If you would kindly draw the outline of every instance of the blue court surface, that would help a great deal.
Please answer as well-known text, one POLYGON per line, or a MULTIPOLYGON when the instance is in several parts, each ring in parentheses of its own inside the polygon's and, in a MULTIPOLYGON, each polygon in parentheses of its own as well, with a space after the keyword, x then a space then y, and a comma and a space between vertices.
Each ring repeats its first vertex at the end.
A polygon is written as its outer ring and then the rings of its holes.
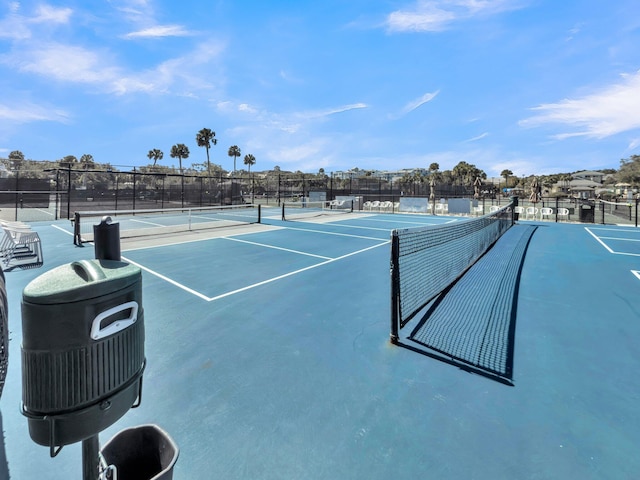
MULTIPOLYGON (((515 299, 510 382, 505 382, 390 342, 390 230, 437 222, 463 221, 459 218, 390 214, 350 214, 305 223, 264 218, 264 224, 147 241, 122 242, 122 259, 142 268, 146 366, 141 404, 100 434, 101 445, 126 427, 155 423, 168 432, 181 451, 174 469, 174 480, 215 479, 640 479, 640 378, 640 229, 600 225, 521 221, 511 229, 532 227, 518 278, 498 288, 515 299)), ((41 269, 6 271, 10 330, 9 370, 0 406, 3 440, 0 444, 0 479, 82 479, 81 444, 66 445, 56 458, 30 438, 26 419, 21 413, 21 299, 27 283, 56 266, 95 256, 93 246, 74 247, 70 222, 32 224, 42 239, 45 263, 41 269)), ((455 304, 481 308, 491 287, 492 268, 486 268, 455 304)), ((407 344, 419 318, 402 329, 402 341, 407 344)), ((460 322, 473 327, 473 314, 466 314, 460 322)))

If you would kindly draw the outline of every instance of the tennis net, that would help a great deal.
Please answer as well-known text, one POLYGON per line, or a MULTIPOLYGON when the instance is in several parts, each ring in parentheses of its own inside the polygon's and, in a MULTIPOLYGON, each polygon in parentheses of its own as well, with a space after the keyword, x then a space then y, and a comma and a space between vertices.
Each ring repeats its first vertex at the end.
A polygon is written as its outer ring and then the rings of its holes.
MULTIPOLYGON (((603 213, 603 215, 611 215, 621 220, 625 220, 632 224, 635 216, 637 227, 638 207, 638 199, 630 199, 623 203, 619 202, 614 202, 602 200, 599 201, 600 205, 600 209, 603 213)), ((601 220, 605 223, 605 217, 601 220)))
POLYGON ((94 234, 93 226, 99 224, 103 217, 108 216, 119 223, 120 238, 125 238, 176 233, 256 223, 261 223, 261 205, 247 204, 241 205, 181 208, 131 210, 112 210, 76 212, 74 216, 74 245, 93 241, 94 234))
POLYGON ((282 220, 295 220, 313 217, 317 217, 326 215, 343 214, 353 212, 353 200, 332 200, 330 201, 321 201, 309 202, 305 201, 299 202, 284 202, 282 205, 282 220))
POLYGON ((448 224, 393 230, 391 234, 391 292, 392 296, 391 341, 397 343, 399 332, 414 316, 465 273, 514 223, 513 214, 514 203, 510 203, 495 212, 476 218, 448 224))

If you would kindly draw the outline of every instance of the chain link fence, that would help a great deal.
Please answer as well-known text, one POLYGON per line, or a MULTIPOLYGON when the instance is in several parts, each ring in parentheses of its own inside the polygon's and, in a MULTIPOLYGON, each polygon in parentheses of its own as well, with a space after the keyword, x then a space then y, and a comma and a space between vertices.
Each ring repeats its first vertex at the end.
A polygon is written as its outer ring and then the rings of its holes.
MULTIPOLYGON (((355 208, 360 210, 366 202, 390 202, 396 206, 402 197, 425 198, 445 204, 452 198, 474 198, 474 187, 459 184, 431 186, 428 182, 345 174, 312 174, 276 172, 229 175, 219 172, 208 176, 206 172, 181 174, 174 171, 152 171, 151 166, 127 172, 65 168, 55 168, 47 170, 10 170, 8 178, 0 178, 0 220, 34 221, 71 219, 76 211, 107 211, 227 205, 250 203, 277 206, 284 202, 306 199, 317 201, 348 197, 356 197, 355 208)), ((633 199, 623 203, 618 203, 562 197, 545 197, 532 204, 522 197, 519 204, 525 209, 521 219, 627 225, 638 226, 638 199, 633 199), (533 215, 524 213, 528 207, 532 207, 533 215)), ((509 198, 501 195, 493 185, 485 185, 476 201, 480 208, 475 213, 488 213, 491 206, 509 203, 509 198)))

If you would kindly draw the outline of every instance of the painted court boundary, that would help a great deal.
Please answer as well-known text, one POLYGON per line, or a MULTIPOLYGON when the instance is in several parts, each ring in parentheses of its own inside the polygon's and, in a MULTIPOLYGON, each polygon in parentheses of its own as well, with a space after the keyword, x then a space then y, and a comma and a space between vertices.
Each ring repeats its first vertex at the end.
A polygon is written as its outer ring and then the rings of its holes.
POLYGON ((246 291, 263 285, 278 281, 282 279, 344 259, 385 245, 389 245, 390 241, 385 241, 378 244, 353 252, 334 258, 330 258, 322 262, 284 274, 231 291, 211 297, 207 296, 145 266, 123 256, 122 259, 159 278, 199 298, 208 302, 214 301, 246 291))
MULTIPOLYGON (((640 254, 633 253, 627 252, 622 252, 613 250, 610 246, 606 244, 603 240, 616 240, 621 241, 636 242, 640 240, 630 239, 628 238, 599 236, 594 233, 591 228, 585 227, 585 230, 597 241, 611 254, 633 256, 640 256, 640 254)), ((603 228, 597 228, 596 230, 602 230, 619 231, 619 230, 603 228)))

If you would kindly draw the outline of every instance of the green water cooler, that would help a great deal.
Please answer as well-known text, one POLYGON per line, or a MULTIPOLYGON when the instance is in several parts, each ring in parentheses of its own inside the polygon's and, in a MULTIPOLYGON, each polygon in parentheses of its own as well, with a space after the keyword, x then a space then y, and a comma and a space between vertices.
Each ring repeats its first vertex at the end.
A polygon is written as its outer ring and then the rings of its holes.
POLYGON ((51 448, 51 456, 55 456, 63 446, 91 438, 114 423, 141 400, 142 378, 145 362, 141 271, 137 266, 114 260, 83 260, 55 268, 33 280, 23 290, 22 313, 23 336, 22 351, 22 412, 28 420, 29 431, 32 441, 51 448))

